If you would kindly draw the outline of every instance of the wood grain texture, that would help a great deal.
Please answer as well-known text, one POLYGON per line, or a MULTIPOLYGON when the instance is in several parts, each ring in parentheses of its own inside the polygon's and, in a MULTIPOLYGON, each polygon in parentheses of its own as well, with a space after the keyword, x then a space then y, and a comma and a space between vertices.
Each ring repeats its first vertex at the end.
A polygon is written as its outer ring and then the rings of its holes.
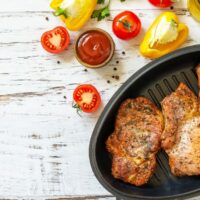
MULTIPOLYGON (((40 44, 40 36, 45 31, 63 23, 52 15, 48 0, 21 1, 13 0, 4 2, 0 9, 0 133, 0 198, 12 198, 55 199, 63 197, 70 199, 105 199, 110 200, 115 199, 98 183, 91 170, 88 155, 89 140, 95 124, 105 105, 116 90, 135 72, 150 61, 139 54, 138 47, 147 29, 157 15, 163 11, 153 7, 144 0, 121 3, 117 0, 113 0, 111 6, 111 17, 97 24, 95 20, 89 21, 82 31, 88 28, 97 27, 107 30, 113 37, 116 44, 116 50, 114 58, 106 67, 95 70, 89 69, 85 72, 83 67, 74 59, 73 45, 78 32, 71 33, 71 43, 68 50, 59 55, 50 55, 43 50, 40 44), (72 108, 72 92, 79 83, 90 83, 95 85, 99 90, 102 96, 103 104, 99 112, 91 115, 84 114, 80 118, 72 108), (140 16, 143 26, 141 34, 136 39, 126 42, 119 40, 112 34, 111 25, 111 18, 121 11, 130 9, 140 16), (112 75, 120 75, 120 80, 113 80, 112 75), (106 80, 112 81, 109 85, 106 80), (117 71, 112 70, 117 66, 117 71), (125 50, 125 55, 121 54, 125 50)), ((175 5, 174 10, 184 22, 190 26, 190 35, 184 46, 200 43, 199 24, 193 20, 186 10, 186 1, 184 0, 175 5)))

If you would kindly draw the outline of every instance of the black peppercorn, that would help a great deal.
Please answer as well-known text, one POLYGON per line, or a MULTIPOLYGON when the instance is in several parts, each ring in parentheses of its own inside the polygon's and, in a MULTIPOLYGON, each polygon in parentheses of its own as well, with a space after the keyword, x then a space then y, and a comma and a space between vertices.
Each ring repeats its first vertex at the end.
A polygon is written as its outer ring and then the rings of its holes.
POLYGON ((119 76, 118 75, 114 77, 116 78, 114 79, 119 80, 119 76))

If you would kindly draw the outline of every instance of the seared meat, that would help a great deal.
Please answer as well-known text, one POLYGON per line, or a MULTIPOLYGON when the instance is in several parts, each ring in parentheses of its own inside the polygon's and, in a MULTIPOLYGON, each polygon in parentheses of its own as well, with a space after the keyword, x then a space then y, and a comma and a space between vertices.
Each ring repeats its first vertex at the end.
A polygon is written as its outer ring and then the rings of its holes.
POLYGON ((176 132, 181 123, 185 120, 192 118, 198 111, 198 103, 197 98, 193 92, 183 83, 180 83, 180 84, 176 91, 164 98, 164 99, 161 103, 164 117, 165 125, 164 130, 161 137, 162 141, 162 148, 166 150, 167 149, 171 149, 172 147, 176 142, 176 132))
POLYGON ((162 142, 162 148, 164 148, 169 157, 169 163, 172 173, 177 176, 194 175, 200 175, 200 117, 198 105, 198 99, 194 94, 185 84, 181 83, 175 92, 165 98, 162 102, 163 113, 165 122, 165 127, 161 138, 162 142))
POLYGON ((116 119, 115 125, 115 129, 111 136, 107 140, 106 144, 108 151, 112 154, 113 158, 112 163, 112 173, 114 177, 135 185, 138 186, 142 185, 148 182, 149 179, 153 173, 156 165, 156 160, 155 156, 160 148, 160 139, 163 128, 163 118, 161 113, 158 109, 152 102, 147 99, 142 97, 139 97, 135 99, 128 99, 123 102, 119 109, 116 119))

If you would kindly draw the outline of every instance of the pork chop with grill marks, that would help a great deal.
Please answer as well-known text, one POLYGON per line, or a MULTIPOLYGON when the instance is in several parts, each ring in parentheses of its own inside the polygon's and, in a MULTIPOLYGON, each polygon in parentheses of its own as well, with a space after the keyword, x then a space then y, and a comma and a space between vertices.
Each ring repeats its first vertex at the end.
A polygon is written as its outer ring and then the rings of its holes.
MULTIPOLYGON (((175 92, 168 96, 163 99, 162 104, 164 119, 165 123, 165 127, 161 137, 161 143, 163 150, 164 148, 169 157, 169 163, 172 173, 176 176, 185 176, 200 175, 200 122, 199 101, 193 92, 183 83, 181 83, 175 92)), ((197 70, 199 77, 200 75, 200 69, 197 70)))
POLYGON ((151 101, 143 97, 139 97, 135 99, 128 99, 123 102, 118 111, 115 124, 115 129, 111 136, 107 139, 106 144, 108 150, 112 155, 112 173, 115 178, 120 179, 126 182, 139 186, 147 183, 149 179, 152 175, 156 166, 156 160, 155 156, 160 148, 160 139, 163 128, 163 119, 162 114, 159 110, 151 101))

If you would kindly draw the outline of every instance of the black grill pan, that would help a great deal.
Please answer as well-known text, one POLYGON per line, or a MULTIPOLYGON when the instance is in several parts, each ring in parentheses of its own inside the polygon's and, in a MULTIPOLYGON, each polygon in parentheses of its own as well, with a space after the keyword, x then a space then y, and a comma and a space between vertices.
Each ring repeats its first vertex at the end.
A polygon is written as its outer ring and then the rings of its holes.
POLYGON ((111 174, 111 158, 105 147, 105 142, 109 135, 113 132, 115 119, 118 108, 123 101, 128 98, 134 98, 140 96, 144 96, 150 99, 160 108, 160 101, 166 96, 176 89, 180 82, 185 82, 197 95, 198 91, 197 82, 197 77, 195 72, 195 68, 200 61, 200 45, 196 45, 194 46, 188 47, 178 50, 152 62, 141 69, 129 78, 117 92, 113 96, 105 108, 98 121, 92 135, 90 142, 90 148, 89 150, 91 166, 95 175, 99 181, 107 190, 120 199, 153 199, 185 199, 191 197, 200 195, 200 176, 186 177, 176 177, 172 175, 169 168, 167 155, 162 151, 160 151, 157 157, 157 167, 154 174, 150 180, 149 183, 141 187, 136 187, 113 178, 111 174))

